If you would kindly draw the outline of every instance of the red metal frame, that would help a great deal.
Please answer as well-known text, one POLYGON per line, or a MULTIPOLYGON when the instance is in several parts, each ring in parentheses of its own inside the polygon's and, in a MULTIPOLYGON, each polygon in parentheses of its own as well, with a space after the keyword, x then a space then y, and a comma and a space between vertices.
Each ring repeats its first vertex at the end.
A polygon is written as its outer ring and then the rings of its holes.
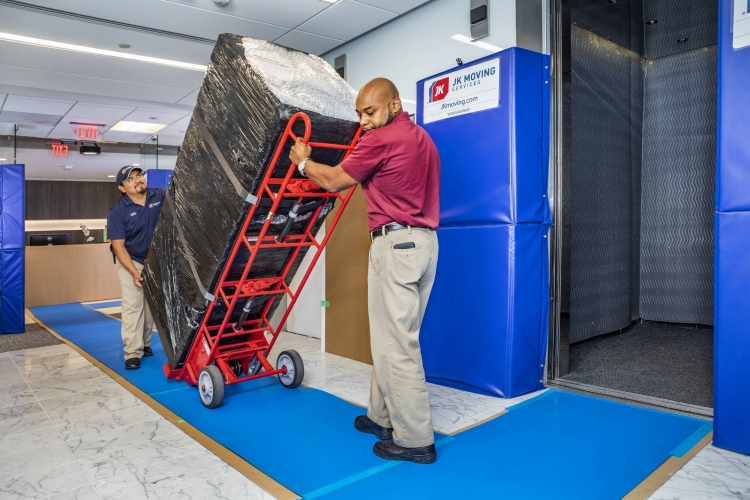
POLYGON ((305 113, 299 112, 291 117, 280 140, 259 190, 258 201, 249 211, 214 292, 216 300, 209 304, 186 361, 180 369, 172 370, 168 364, 163 367, 167 378, 187 381, 191 386, 196 385, 200 370, 214 362, 223 374, 225 386, 263 377, 286 373, 286 368, 276 370, 268 360, 268 356, 304 286, 356 188, 352 187, 345 198, 340 193, 318 192, 321 188, 310 180, 291 179, 297 166, 291 164, 284 178, 271 178, 287 141, 296 141, 297 137, 291 130, 298 119, 303 120, 305 130, 303 142, 315 148, 328 148, 345 150, 344 158, 349 155, 363 133, 360 127, 350 145, 308 142, 311 134, 310 118, 305 113), (341 206, 327 229, 324 237, 319 244, 311 232, 325 203, 317 208, 309 219, 303 234, 289 235, 280 243, 277 237, 266 234, 273 216, 283 198, 291 198, 300 203, 303 198, 339 199, 341 206), (289 304, 277 328, 273 328, 267 316, 273 300, 267 300, 260 318, 246 320, 239 328, 230 322, 230 317, 239 299, 271 295, 278 295, 286 293, 290 298, 289 304), (261 248, 294 248, 280 277, 256 279, 246 278, 261 248), (292 292, 285 279, 302 247, 316 247, 316 252, 296 291, 292 292), (270 198, 273 204, 258 237, 246 237, 248 227, 262 198, 270 198), (228 281, 228 274, 240 249, 244 246, 249 250, 250 255, 239 281, 228 281), (240 361, 245 374, 252 360, 257 357, 263 369, 254 375, 237 376, 229 365, 231 361, 240 361), (220 325, 208 326, 208 321, 219 297, 229 306, 220 325), (237 342, 220 345, 222 340, 235 337, 243 338, 237 342), (271 335, 270 342, 265 334, 267 330, 271 335), (279 186, 275 193, 271 186, 279 186))

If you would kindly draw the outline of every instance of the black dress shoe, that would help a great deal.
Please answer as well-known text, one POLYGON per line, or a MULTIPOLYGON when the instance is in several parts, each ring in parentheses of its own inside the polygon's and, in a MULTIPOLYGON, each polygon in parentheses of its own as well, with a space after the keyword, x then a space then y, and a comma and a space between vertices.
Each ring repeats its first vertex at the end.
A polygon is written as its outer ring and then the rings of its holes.
POLYGON ((140 368, 140 358, 130 358, 125 361, 125 369, 136 369, 140 368))
POLYGON ((411 461, 418 464, 429 464, 435 462, 437 457, 435 445, 433 444, 425 447, 411 448, 402 447, 390 441, 380 441, 375 444, 373 451, 379 457, 387 460, 402 461, 411 461))
POLYGON ((379 440, 388 440, 392 439, 393 428, 386 428, 381 426, 370 419, 366 415, 362 415, 355 418, 354 426, 360 432, 371 434, 374 434, 379 440))
POLYGON ((143 356, 152 356, 153 354, 153 350, 148 346, 147 346, 143 348, 143 356))

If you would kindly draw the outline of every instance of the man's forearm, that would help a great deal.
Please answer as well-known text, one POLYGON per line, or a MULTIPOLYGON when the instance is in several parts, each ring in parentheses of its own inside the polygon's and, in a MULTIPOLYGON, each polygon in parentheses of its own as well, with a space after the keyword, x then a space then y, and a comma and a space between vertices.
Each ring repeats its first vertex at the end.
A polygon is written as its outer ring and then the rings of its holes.
POLYGON ((358 182, 350 176, 342 169, 340 165, 333 167, 323 164, 313 162, 309 159, 305 165, 305 174, 314 182, 321 187, 331 192, 339 192, 356 185, 358 182))
POLYGON ((312 160, 308 160, 305 164, 305 175, 323 189, 333 192, 338 191, 334 189, 331 177, 332 167, 321 163, 313 162, 312 160))
POLYGON ((136 267, 135 267, 131 258, 127 251, 124 247, 114 246, 113 244, 113 248, 115 252, 117 259, 124 268, 131 274, 138 274, 136 267))

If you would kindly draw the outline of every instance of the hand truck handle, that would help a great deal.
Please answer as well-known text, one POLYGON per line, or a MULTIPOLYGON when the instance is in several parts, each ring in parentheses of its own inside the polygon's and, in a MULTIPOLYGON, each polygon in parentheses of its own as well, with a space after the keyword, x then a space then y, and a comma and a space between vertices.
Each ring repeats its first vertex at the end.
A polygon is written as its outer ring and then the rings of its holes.
POLYGON ((293 126, 299 118, 303 118, 302 119, 304 123, 305 129, 304 135, 302 141, 303 143, 307 144, 310 138, 311 132, 311 123, 310 119, 307 114, 302 112, 298 112, 293 115, 290 119, 288 123, 286 128, 286 132, 291 138, 295 143, 297 139, 297 135, 293 133, 292 128, 293 126))

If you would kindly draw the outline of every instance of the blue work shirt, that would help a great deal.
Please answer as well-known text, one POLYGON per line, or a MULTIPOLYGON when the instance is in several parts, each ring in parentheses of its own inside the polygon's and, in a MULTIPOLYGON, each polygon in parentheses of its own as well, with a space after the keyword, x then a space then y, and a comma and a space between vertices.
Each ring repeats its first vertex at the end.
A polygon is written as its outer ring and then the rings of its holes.
POLYGON ((122 196, 113 206, 108 213, 108 239, 113 240, 125 240, 125 248, 133 261, 144 264, 151 242, 153 234, 166 194, 166 189, 156 188, 147 188, 147 197, 145 207, 135 203, 126 195, 122 196))

